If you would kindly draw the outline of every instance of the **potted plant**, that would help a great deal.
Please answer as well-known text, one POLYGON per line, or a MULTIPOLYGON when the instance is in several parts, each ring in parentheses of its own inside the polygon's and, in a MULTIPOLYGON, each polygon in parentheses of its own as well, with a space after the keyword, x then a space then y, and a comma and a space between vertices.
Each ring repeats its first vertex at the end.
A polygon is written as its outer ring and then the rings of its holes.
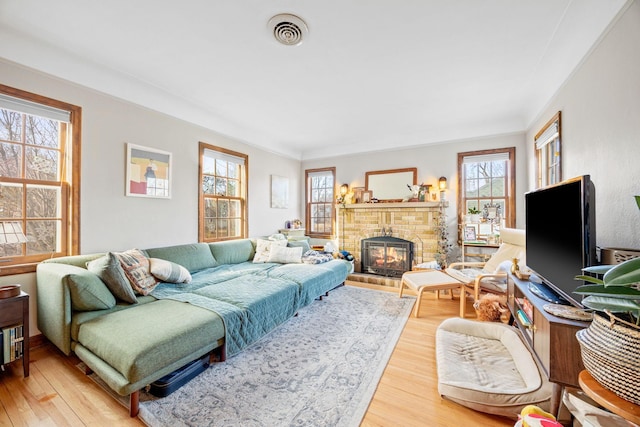
POLYGON ((478 223, 480 220, 480 210, 479 210, 475 207, 471 207, 469 208, 468 209, 468 222, 473 223, 478 223))
MULTIPOLYGON (((586 307, 595 310, 593 320, 589 327, 578 332, 576 337, 581 347, 582 359, 586 369, 598 383, 623 398, 636 404, 640 404, 640 360, 637 355, 640 344, 640 258, 634 258, 615 265, 596 266, 585 268, 584 272, 602 275, 602 278, 585 275, 575 277, 589 283, 577 288, 575 293, 585 296, 581 303, 586 307)), ((634 197, 640 210, 640 196, 634 197)))

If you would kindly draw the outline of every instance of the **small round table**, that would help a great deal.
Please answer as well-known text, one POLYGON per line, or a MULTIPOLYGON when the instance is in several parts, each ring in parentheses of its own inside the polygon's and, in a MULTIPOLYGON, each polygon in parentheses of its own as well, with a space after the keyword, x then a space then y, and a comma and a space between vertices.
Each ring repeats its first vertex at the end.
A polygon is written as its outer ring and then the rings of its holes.
POLYGON ((582 390, 590 397, 599 404, 628 421, 636 425, 640 425, 640 406, 621 398, 601 385, 584 369, 579 375, 579 384, 582 390))

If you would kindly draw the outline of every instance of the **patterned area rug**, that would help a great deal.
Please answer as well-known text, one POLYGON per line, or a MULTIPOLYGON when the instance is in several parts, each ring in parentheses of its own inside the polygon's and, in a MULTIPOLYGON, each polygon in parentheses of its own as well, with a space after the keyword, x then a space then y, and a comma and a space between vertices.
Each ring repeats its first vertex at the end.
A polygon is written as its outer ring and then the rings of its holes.
POLYGON ((374 393, 381 376, 409 315, 414 302, 412 297, 397 298, 397 294, 348 286, 343 286, 332 291, 329 296, 302 309, 299 314, 247 349, 223 363, 215 364, 174 393, 164 398, 157 398, 141 392, 140 417, 148 426, 244 426, 358 426, 374 393))

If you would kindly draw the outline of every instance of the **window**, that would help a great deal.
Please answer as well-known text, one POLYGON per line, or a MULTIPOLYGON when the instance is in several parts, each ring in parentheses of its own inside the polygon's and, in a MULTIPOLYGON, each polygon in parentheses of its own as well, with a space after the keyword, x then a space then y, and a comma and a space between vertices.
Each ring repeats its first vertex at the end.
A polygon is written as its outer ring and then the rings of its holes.
POLYGON ((199 220, 199 242, 210 242, 243 238, 247 236, 247 186, 248 155, 242 154, 200 142, 200 197, 199 220))
POLYGON ((538 188, 557 183, 562 180, 561 161, 561 112, 558 112, 537 134, 534 139, 537 167, 536 172, 537 184, 538 188))
POLYGON ((311 169, 305 171, 306 190, 306 234, 313 237, 331 238, 333 232, 333 228, 335 221, 335 209, 334 205, 335 183, 335 168, 324 168, 320 169, 311 169))
POLYGON ((73 153, 80 153, 80 139, 81 108, 65 103, 5 86, 0 84, 0 261, 3 265, 2 274, 12 274, 34 271, 36 262, 51 257, 78 253, 80 158, 73 153), (7 268, 3 266, 20 266, 7 268))
MULTIPOLYGON (((480 211, 482 217, 487 218, 498 217, 505 220, 506 226, 513 227, 515 223, 515 199, 514 195, 515 183, 515 147, 510 148, 458 153, 458 173, 459 179, 458 206, 459 224, 464 224, 466 215, 471 207, 480 211)), ((494 230, 487 230, 484 225, 479 232, 479 237, 488 234, 493 234, 494 230)))

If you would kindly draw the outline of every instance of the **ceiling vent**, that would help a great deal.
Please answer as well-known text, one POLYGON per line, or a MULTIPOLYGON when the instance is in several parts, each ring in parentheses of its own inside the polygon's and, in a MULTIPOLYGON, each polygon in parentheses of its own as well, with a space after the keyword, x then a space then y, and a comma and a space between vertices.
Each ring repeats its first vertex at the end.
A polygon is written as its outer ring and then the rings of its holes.
POLYGON ((308 33, 308 28, 305 22, 297 16, 290 14, 280 14, 270 18, 268 25, 268 29, 279 43, 289 46, 296 46, 302 43, 303 39, 308 33))

